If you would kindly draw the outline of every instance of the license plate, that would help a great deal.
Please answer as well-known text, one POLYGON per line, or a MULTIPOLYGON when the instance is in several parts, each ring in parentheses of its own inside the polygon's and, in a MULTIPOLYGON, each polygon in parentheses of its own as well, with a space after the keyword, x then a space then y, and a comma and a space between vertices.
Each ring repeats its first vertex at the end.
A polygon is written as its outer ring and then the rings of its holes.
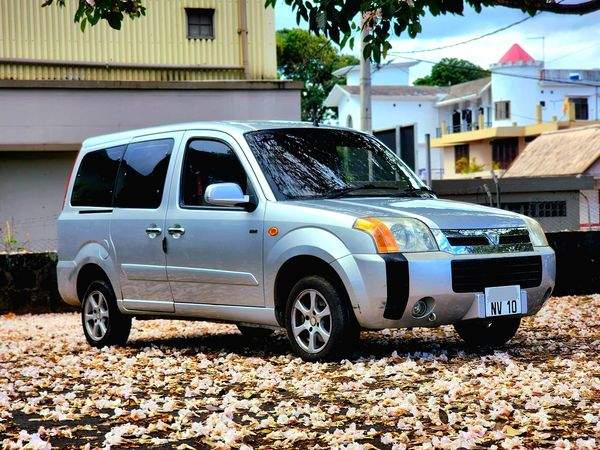
POLYGON ((493 317, 509 315, 521 314, 521 309, 520 286, 503 286, 499 287, 491 287, 485 289, 485 305, 486 317, 493 317))

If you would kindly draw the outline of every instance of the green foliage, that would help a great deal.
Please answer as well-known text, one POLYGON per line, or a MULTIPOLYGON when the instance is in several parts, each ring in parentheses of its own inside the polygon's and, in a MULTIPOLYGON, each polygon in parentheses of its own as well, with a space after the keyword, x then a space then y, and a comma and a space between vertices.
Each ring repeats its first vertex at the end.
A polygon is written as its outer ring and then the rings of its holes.
POLYGON ((490 72, 466 60, 454 58, 444 58, 432 67, 431 74, 415 80, 414 85, 444 86, 453 85, 489 76, 490 72))
MULTIPOLYGON (((144 15, 146 10, 142 3, 142 0, 78 0, 77 9, 74 16, 74 21, 80 24, 81 31, 85 31, 86 25, 94 26, 101 20, 106 20, 110 27, 117 30, 120 29, 125 16, 134 19, 144 15)), ((49 6, 56 2, 60 6, 64 7, 67 0, 45 0, 42 4, 43 7, 49 6)))
MULTIPOLYGON (((407 35, 414 39, 422 30, 421 20, 427 14, 434 16, 445 14, 463 15, 465 7, 471 7, 477 12, 481 12, 483 7, 502 6, 521 10, 532 15, 540 11, 547 11, 566 14, 583 14, 600 10, 600 1, 590 0, 575 4, 566 2, 543 0, 282 0, 295 11, 298 24, 302 20, 308 22, 311 31, 329 38, 343 48, 347 42, 352 48, 353 42, 350 36, 359 29, 358 17, 363 17, 369 33, 365 39, 364 57, 370 57, 376 62, 380 62, 391 48, 389 41, 392 36, 407 35)), ((275 6, 278 0, 266 0, 266 6, 275 6)))
POLYGON ((0 241, 4 248, 4 252, 9 253, 19 252, 26 250, 23 244, 19 242, 15 235, 14 230, 14 226, 8 221, 6 221, 4 230, 0 229, 1 237, 0 241))
POLYGON ((481 172, 485 170, 485 165, 481 164, 478 164, 476 159, 474 158, 470 160, 466 157, 462 157, 456 161, 455 165, 455 169, 456 173, 463 174, 468 174, 472 173, 481 172))
POLYGON ((349 55, 341 55, 334 47, 329 40, 322 36, 316 36, 304 30, 296 28, 277 31, 277 58, 278 70, 282 78, 304 82, 304 88, 301 99, 302 119, 314 121, 315 113, 320 120, 332 111, 322 106, 324 100, 334 85, 342 80, 333 75, 334 71, 345 66, 357 64, 360 62, 354 57, 349 55))

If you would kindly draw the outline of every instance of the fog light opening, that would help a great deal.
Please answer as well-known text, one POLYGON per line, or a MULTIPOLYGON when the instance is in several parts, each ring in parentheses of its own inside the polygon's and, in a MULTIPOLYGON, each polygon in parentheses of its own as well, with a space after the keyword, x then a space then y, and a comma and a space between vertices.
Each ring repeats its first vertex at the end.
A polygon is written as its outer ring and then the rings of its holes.
POLYGON ((437 318, 435 312, 434 314, 433 312, 428 315, 428 319, 430 322, 434 322, 436 319, 437 318))
POLYGON ((433 298, 429 297, 425 297, 416 301, 412 309, 412 316, 417 319, 425 317, 431 313, 433 309, 435 302, 433 298))

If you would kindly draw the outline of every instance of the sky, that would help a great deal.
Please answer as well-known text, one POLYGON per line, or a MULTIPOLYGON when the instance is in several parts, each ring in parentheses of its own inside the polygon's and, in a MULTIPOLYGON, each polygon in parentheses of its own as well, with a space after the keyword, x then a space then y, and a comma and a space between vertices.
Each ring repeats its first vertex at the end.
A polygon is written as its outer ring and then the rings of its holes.
MULTIPOLYGON (((521 24, 499 33, 470 43, 443 50, 408 55, 404 56, 431 61, 437 61, 444 57, 453 57, 466 59, 485 68, 498 61, 513 43, 518 43, 536 59, 541 60, 545 58, 547 68, 585 69, 600 68, 600 11, 583 16, 570 16, 542 13, 521 24)), ((502 7, 487 8, 479 15, 473 10, 466 11, 464 16, 456 16, 448 15, 435 17, 428 15, 422 21, 423 31, 416 39, 404 38, 395 38, 391 41, 393 48, 390 52, 402 52, 432 48, 467 40, 506 26, 525 17, 521 11, 502 7)), ((280 0, 275 11, 277 29, 296 27, 295 14, 290 7, 280 0)), ((411 69, 411 81, 430 72, 431 64, 422 62, 411 69)), ((407 61, 395 53, 392 57, 396 61, 407 61)), ((344 51, 358 55, 357 49, 344 51)), ((301 24, 301 28, 307 28, 306 24, 301 24)))

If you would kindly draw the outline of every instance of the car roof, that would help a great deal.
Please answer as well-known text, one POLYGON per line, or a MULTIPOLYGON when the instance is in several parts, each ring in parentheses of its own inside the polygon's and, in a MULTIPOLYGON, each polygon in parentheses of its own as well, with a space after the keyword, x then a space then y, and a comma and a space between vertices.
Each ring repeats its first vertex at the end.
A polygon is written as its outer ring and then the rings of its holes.
MULTIPOLYGON (((309 122, 291 121, 278 121, 273 120, 269 121, 203 121, 166 125, 125 131, 93 137, 86 139, 83 144, 83 148, 93 147, 115 141, 122 141, 138 137, 162 133, 201 129, 229 132, 245 133, 245 132, 270 129, 295 128, 315 128, 314 124, 309 122)), ((326 125, 319 125, 320 128, 339 128, 326 125)))

